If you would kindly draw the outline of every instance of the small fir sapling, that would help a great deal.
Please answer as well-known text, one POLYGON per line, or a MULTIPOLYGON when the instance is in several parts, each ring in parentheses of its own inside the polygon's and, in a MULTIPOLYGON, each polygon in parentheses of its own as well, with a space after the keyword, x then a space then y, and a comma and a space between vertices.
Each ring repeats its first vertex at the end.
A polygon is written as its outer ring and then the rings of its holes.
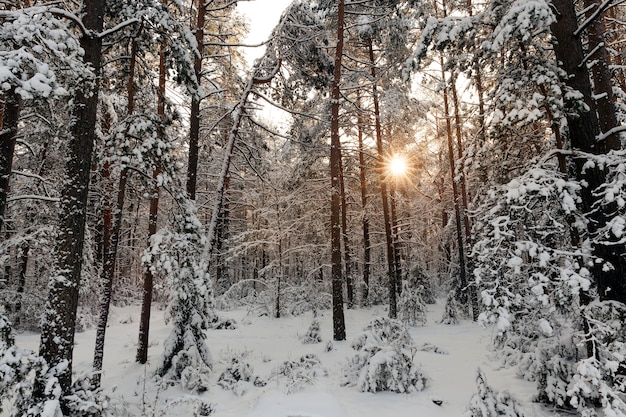
POLYGON ((173 323, 172 331, 164 345, 164 354, 161 364, 156 371, 158 375, 172 381, 180 381, 185 389, 203 392, 208 388, 208 376, 212 368, 212 359, 206 343, 206 332, 208 325, 213 319, 213 292, 207 264, 201 259, 205 240, 201 225, 196 216, 194 205, 183 197, 179 196, 180 205, 185 209, 182 215, 177 216, 178 232, 163 231, 154 235, 151 239, 151 245, 143 260, 154 272, 169 279, 172 292, 166 313, 166 320, 173 323))
POLYGON ((426 306, 422 296, 424 286, 414 287, 409 285, 408 281, 404 280, 402 284, 402 292, 399 300, 398 301, 398 318, 409 326, 426 325, 426 306))
POLYGON ((402 321, 385 318, 376 318, 365 327, 364 332, 353 341, 352 346, 357 352, 343 369, 343 385, 356 385, 361 392, 369 392, 390 391, 400 393, 414 392, 423 390, 426 384, 427 378, 413 362, 412 357, 416 349, 415 345, 402 321))
POLYGON ((445 302, 444 313, 441 322, 443 324, 454 325, 459 323, 459 317, 460 315, 457 301, 453 289, 448 294, 445 302))
POLYGON ((473 395, 471 399, 464 417, 525 417, 526 415, 520 407, 517 402, 507 391, 503 391, 496 393, 487 383, 484 373, 479 368, 476 381, 477 387, 477 392, 473 395))
POLYGON ((305 335, 301 339, 303 344, 312 344, 321 343, 322 340, 320 332, 320 325, 318 320, 314 319, 308 329, 305 335))
POLYGON ((435 293, 431 280, 429 278, 420 266, 416 266, 412 272, 412 276, 410 281, 413 286, 417 288, 419 286, 423 286, 422 297, 423 301, 427 304, 435 304, 436 300, 435 293))

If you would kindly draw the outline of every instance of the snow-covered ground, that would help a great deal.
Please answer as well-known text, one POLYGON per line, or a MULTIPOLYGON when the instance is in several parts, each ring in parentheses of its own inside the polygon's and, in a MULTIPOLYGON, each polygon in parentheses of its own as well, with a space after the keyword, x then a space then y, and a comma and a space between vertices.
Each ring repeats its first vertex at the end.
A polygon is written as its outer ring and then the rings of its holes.
MULTIPOLYGON (((319 319, 323 342, 318 344, 302 344, 300 338, 312 323, 312 314, 278 319, 250 314, 245 309, 221 312, 219 316, 234 318, 238 324, 237 330, 211 330, 208 334, 208 344, 215 362, 209 390, 201 394, 183 391, 179 385, 171 387, 160 385, 151 376, 161 357, 163 342, 170 330, 163 322, 163 312, 155 309, 152 315, 149 358, 147 367, 134 363, 138 327, 139 307, 114 308, 106 338, 103 385, 105 391, 115 397, 122 397, 128 404, 125 408, 132 416, 193 416, 198 400, 214 404, 214 417, 457 417, 463 414, 470 398, 476 390, 476 372, 479 367, 486 373, 488 383, 496 390, 508 390, 523 405, 529 416, 554 416, 559 414, 533 403, 534 384, 517 378, 514 370, 501 368, 489 352, 490 332, 469 321, 456 325, 438 324, 443 312, 442 301, 430 307, 426 326, 410 328, 410 333, 419 348, 426 343, 436 346, 446 354, 418 349, 414 358, 429 378, 426 390, 409 394, 383 393, 361 393, 355 386, 341 386, 343 365, 355 353, 350 343, 371 319, 387 314, 383 306, 346 311, 347 341, 333 343, 333 349, 327 352, 327 343, 332 340, 332 313, 325 310, 319 319), (321 373, 299 389, 288 390, 284 376, 275 376, 275 370, 286 360, 296 361, 305 354, 316 354, 327 374, 321 373), (239 395, 218 386, 217 381, 234 356, 243 355, 252 366, 254 375, 266 381, 267 385, 258 387, 250 383, 239 385, 239 395)), ((92 360, 95 329, 76 335, 75 371, 88 370, 92 360)), ((38 345, 38 334, 18 334, 17 342, 21 347, 36 349, 38 345)))

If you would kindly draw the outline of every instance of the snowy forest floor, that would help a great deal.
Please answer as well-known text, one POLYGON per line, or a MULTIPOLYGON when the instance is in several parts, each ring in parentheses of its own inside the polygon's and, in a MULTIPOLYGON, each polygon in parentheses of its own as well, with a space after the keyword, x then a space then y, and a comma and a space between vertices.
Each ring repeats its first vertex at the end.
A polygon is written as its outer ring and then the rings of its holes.
MULTIPOLYGON (((103 389, 114 398, 122 398, 127 404, 123 407, 131 416, 193 416, 198 400, 214 404, 214 417, 375 417, 388 416, 455 417, 462 416, 472 395, 476 392, 476 374, 479 367, 485 372, 489 385, 496 391, 506 389, 521 403, 529 416, 559 416, 558 412, 533 403, 534 384, 517 378, 514 369, 504 369, 489 350, 491 332, 466 319, 458 325, 444 325, 438 323, 442 316, 443 303, 440 299, 437 304, 428 306, 428 321, 424 327, 410 327, 410 333, 418 347, 414 360, 429 378, 425 391, 408 394, 359 392, 355 386, 342 386, 342 370, 348 359, 354 355, 351 342, 372 318, 388 315, 383 305, 364 309, 346 310, 347 341, 333 342, 333 350, 326 351, 327 343, 332 340, 332 313, 324 310, 319 318, 323 342, 316 344, 302 344, 300 338, 307 330, 312 321, 311 311, 300 316, 277 319, 250 313, 243 309, 219 312, 221 317, 235 319, 239 327, 234 330, 209 330, 207 342, 214 361, 209 390, 201 394, 185 391, 178 385, 168 388, 151 376, 158 365, 169 329, 163 322, 163 311, 154 309, 152 314, 149 359, 147 367, 134 363, 140 306, 113 308, 110 326, 107 331, 103 381, 103 389), (253 369, 253 374, 268 382, 259 388, 251 383, 238 385, 238 395, 219 386, 218 379, 234 357, 243 355, 253 369), (317 376, 308 375, 298 383, 283 375, 276 376, 276 369, 287 360, 297 361, 305 354, 316 354, 326 372, 317 369, 317 376), (435 346, 448 354, 419 349, 427 343, 435 346)), ((95 334, 93 329, 77 334, 75 350, 75 371, 88 371, 91 364, 95 334)), ((17 336, 17 344, 24 348, 37 349, 39 337, 36 333, 24 333, 17 336)))

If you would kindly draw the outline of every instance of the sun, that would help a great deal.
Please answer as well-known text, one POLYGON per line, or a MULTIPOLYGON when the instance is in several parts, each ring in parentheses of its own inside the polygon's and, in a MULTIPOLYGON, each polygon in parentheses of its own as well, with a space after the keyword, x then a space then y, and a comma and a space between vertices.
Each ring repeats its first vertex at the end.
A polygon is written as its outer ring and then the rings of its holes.
POLYGON ((404 156, 399 154, 394 154, 388 163, 388 168, 389 174, 393 177, 403 177, 407 175, 409 169, 407 160, 404 156))

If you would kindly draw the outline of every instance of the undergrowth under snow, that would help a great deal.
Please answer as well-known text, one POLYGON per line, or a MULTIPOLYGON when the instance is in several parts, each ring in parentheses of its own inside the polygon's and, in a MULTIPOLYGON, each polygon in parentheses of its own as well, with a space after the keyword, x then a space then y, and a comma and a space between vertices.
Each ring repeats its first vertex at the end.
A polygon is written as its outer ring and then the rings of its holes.
MULTIPOLYGON (((535 391, 534 384, 517 378, 514 369, 502 368, 489 350, 492 333, 467 320, 463 320, 457 325, 439 324, 444 308, 441 300, 435 305, 430 305, 426 325, 408 328, 414 343, 413 360, 427 378, 425 389, 402 394, 387 392, 360 392, 357 386, 343 384, 345 366, 355 353, 352 343, 372 319, 388 315, 383 306, 346 311, 347 341, 332 341, 332 319, 330 311, 322 311, 318 319, 320 329, 321 343, 303 343, 302 339, 313 321, 311 313, 295 317, 276 319, 265 316, 259 317, 245 310, 220 312, 220 317, 236 319, 239 327, 233 330, 208 330, 207 343, 214 360, 208 391, 201 394, 182 390, 179 384, 171 386, 152 377, 163 352, 163 343, 171 329, 164 324, 162 311, 155 309, 152 316, 148 366, 134 363, 140 307, 114 308, 107 335, 102 383, 106 393, 125 402, 124 408, 132 416, 194 416, 211 415, 217 417, 367 417, 394 416, 458 417, 464 414, 474 393, 478 368, 482 369, 490 386, 497 390, 508 390, 530 416, 554 416, 559 414, 532 402, 535 391)), ((89 370, 93 353, 94 329, 76 335, 74 370, 78 372, 89 370)), ((24 333, 16 337, 19 347, 36 349, 39 342, 38 334, 24 333)))

